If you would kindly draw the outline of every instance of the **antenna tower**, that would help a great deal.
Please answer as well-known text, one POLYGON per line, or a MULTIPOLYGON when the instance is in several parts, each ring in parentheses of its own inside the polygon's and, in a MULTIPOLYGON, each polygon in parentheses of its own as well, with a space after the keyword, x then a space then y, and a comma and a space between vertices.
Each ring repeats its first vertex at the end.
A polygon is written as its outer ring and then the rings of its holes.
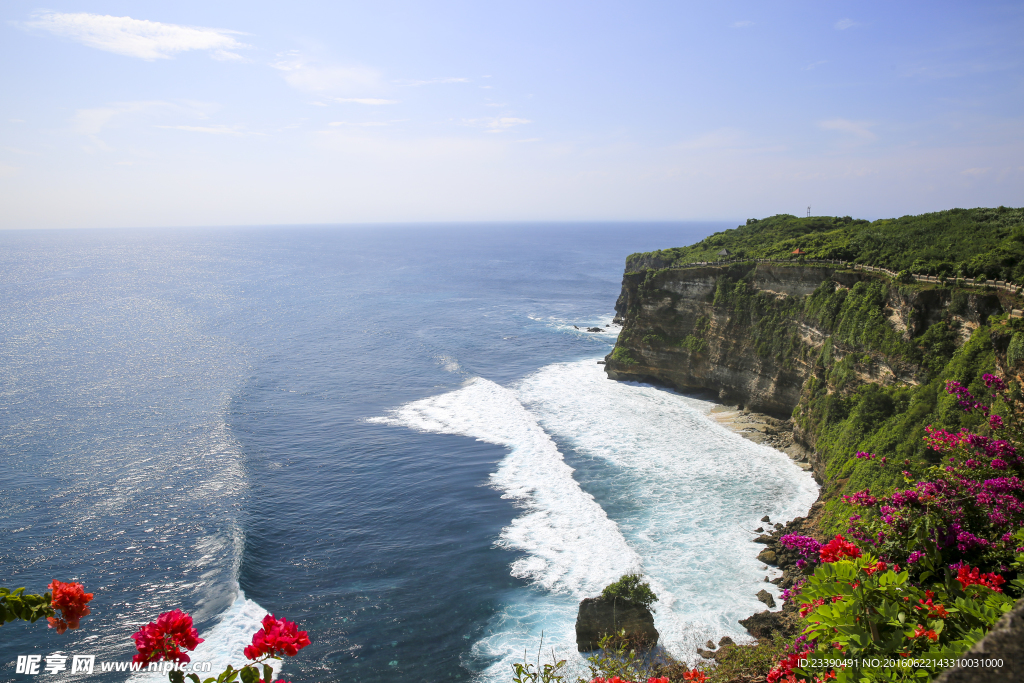
POLYGON ((807 209, 807 217, 810 217, 811 213, 811 206, 808 206, 807 209))

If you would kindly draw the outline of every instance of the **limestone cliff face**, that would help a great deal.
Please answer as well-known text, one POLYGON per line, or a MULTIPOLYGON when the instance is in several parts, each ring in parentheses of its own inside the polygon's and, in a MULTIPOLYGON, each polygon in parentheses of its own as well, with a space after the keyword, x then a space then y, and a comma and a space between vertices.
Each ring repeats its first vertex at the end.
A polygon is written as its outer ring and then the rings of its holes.
MULTIPOLYGON (((836 288, 851 288, 861 281, 878 279, 876 274, 825 267, 753 263, 677 269, 636 270, 657 263, 630 259, 616 306, 616 322, 624 326, 615 349, 606 359, 606 371, 611 379, 651 381, 689 392, 710 392, 724 402, 739 404, 752 410, 788 419, 799 402, 805 381, 820 368, 820 349, 829 341, 830 362, 837 362, 853 352, 861 359, 865 352, 830 341, 830 333, 800 313, 800 303, 827 280, 836 288), (743 280, 760 300, 759 309, 739 311, 721 302, 721 285, 743 280), (778 348, 778 337, 786 335, 786 348, 778 348), (775 334, 775 347, 764 341, 775 334)), ((950 307, 950 290, 938 289, 901 293, 900 288, 892 287, 883 311, 890 325, 908 341, 921 333, 950 307)), ((916 383, 921 369, 911 364, 891 361, 879 355, 857 369, 859 381, 916 383)), ((1002 311, 996 294, 970 294, 955 315, 966 335, 991 313, 1002 311)))

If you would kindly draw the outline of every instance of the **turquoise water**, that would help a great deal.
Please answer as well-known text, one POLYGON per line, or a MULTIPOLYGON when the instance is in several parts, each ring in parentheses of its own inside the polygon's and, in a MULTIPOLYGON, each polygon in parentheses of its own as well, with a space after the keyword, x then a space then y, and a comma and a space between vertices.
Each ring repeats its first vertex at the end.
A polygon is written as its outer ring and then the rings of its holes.
POLYGON ((280 672, 288 681, 507 680, 508 663, 544 639, 558 651, 571 651, 576 603, 628 569, 643 568, 661 598, 656 616, 666 647, 684 656, 687 631, 742 635, 736 620, 761 608, 754 596, 764 576, 748 531, 765 512, 779 519, 804 512, 817 495, 813 481, 782 455, 742 440, 707 420, 708 403, 653 387, 608 381, 596 361, 610 351, 618 330, 610 324, 627 253, 697 241, 724 224, 408 226, 0 233, 0 392, 0 523, 9 541, 0 550, 4 584, 41 589, 53 578, 82 581, 96 596, 82 629, 60 636, 38 625, 4 625, 1 676, 13 678, 17 654, 96 654, 97 660, 126 661, 134 651, 129 634, 164 610, 180 608, 193 614, 205 642, 193 660, 235 661, 266 611, 298 621, 314 641, 280 672))

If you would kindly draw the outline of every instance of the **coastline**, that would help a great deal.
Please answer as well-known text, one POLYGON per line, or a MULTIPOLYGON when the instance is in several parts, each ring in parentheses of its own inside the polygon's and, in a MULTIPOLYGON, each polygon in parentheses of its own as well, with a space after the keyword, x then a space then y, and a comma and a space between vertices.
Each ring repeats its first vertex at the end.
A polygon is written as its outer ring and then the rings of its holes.
MULTIPOLYGON (((768 446, 787 455, 804 471, 816 474, 810 461, 813 454, 795 440, 792 420, 784 420, 733 405, 716 404, 707 415, 717 423, 755 443, 768 446)), ((785 534, 818 535, 818 520, 824 507, 819 488, 819 497, 811 506, 806 515, 782 522, 775 520, 764 523, 763 533, 752 540, 766 546, 757 556, 758 560, 781 569, 784 575, 770 582, 782 589, 792 588, 803 572, 795 564, 799 557, 796 552, 785 547, 779 541, 785 534)), ((784 603, 776 610, 774 601, 759 594, 758 598, 766 604, 766 609, 739 621, 755 639, 769 637, 774 630, 792 636, 800 630, 796 606, 784 603)), ((704 657, 713 659, 717 651, 697 651, 704 657)))
POLYGON ((813 467, 810 462, 811 452, 795 441, 792 420, 783 420, 761 413, 744 409, 738 406, 719 404, 712 408, 708 416, 719 424, 755 443, 768 446, 786 454, 803 470, 813 472, 813 467))

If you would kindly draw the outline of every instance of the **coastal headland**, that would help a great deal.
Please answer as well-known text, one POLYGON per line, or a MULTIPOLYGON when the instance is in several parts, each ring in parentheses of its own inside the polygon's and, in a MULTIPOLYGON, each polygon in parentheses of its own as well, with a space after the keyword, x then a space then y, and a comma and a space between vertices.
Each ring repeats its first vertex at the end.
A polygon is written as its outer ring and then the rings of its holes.
MULTIPOLYGON (((927 425, 987 433, 983 418, 956 409, 954 398, 945 395, 946 382, 955 381, 984 396, 983 373, 995 373, 1019 383, 1024 369, 1024 323, 1018 282, 1024 280, 1024 210, 994 209, 958 210, 872 223, 844 218, 771 217, 711 236, 698 244, 628 257, 614 321, 623 327, 614 349, 604 361, 610 379, 652 382, 684 392, 712 396, 720 402, 709 417, 745 437, 783 451, 818 480, 822 492, 806 518, 763 524, 761 560, 785 570, 778 584, 789 588, 800 576, 799 555, 778 542, 790 532, 823 539, 846 531, 851 516, 859 512, 843 498, 859 491, 888 492, 908 478, 920 476, 938 462, 923 442, 927 425)), ((764 612, 742 622, 756 638, 776 630, 794 632, 796 616, 791 606, 783 612, 764 612)))

